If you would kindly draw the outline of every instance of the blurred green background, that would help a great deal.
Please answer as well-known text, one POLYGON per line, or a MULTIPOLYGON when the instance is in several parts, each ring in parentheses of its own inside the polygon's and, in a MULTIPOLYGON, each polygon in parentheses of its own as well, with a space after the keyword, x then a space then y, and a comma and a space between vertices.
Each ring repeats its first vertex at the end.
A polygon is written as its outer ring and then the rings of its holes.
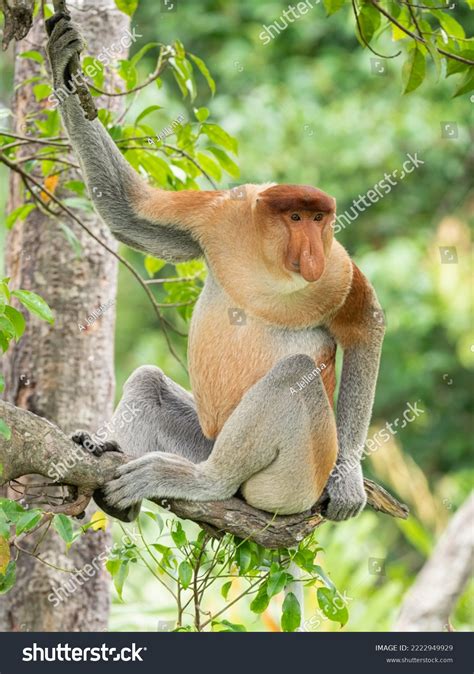
MULTIPOLYGON (((421 89, 402 97, 399 59, 385 61, 385 74, 373 72, 370 51, 362 49, 355 36, 352 16, 346 10, 328 18, 319 4, 264 47, 259 37, 262 27, 277 19, 287 4, 254 0, 177 2, 177 12, 161 13, 157 2, 142 0, 132 23, 143 36, 134 49, 157 39, 168 44, 179 38, 187 50, 203 58, 217 82, 217 93, 211 102, 203 85, 196 107, 206 105, 211 111, 211 117, 239 140, 240 182, 280 182, 313 184, 337 197, 339 214, 382 179, 385 173, 400 172, 408 152, 424 162, 337 235, 376 288, 386 315, 387 329, 370 437, 416 402, 423 412, 364 462, 364 473, 375 477, 409 505, 413 516, 405 523, 367 511, 355 521, 322 527, 319 533, 325 567, 341 592, 347 591, 351 617, 344 631, 390 630, 405 590, 411 584, 444 527, 472 487, 472 370, 474 359, 474 335, 472 321, 472 276, 469 219, 473 204, 471 181, 473 166, 469 127, 474 107, 469 94, 453 99, 454 78, 438 81, 433 67, 421 89), (381 560, 382 573, 374 573, 373 558, 381 560), (446 137, 446 128, 455 129, 454 137, 446 137), (442 247, 456 248, 443 254, 442 247)), ((128 375, 140 364, 155 363, 186 386, 186 374, 170 355, 142 289, 121 269, 116 346, 117 394, 128 375)), ((165 595, 139 567, 133 571, 124 593, 125 604, 115 602, 110 629, 156 629, 157 620, 169 618, 165 595)), ((165 82, 162 88, 145 88, 130 116, 154 102, 165 106, 147 122, 159 131, 180 114, 192 119, 192 108, 181 100, 174 84, 165 82)), ((275 629, 279 622, 276 605, 258 619, 239 603, 228 615, 229 620, 248 623, 248 629, 275 629)), ((467 592, 459 603, 453 622, 455 629, 472 629, 473 619, 472 593, 467 592)), ((3 63, 0 98, 3 103, 9 103, 11 68, 3 63)), ((308 590, 306 617, 314 615, 316 603, 308 590)), ((1 200, 7 191, 6 173, 0 169, 1 200)), ((141 61, 143 78, 155 65, 151 59, 141 61)), ((383 51, 392 55, 397 49, 387 35, 383 51)), ((457 18, 467 27, 470 18, 461 5, 457 18)), ((143 257, 128 250, 127 256, 141 267, 143 257)), ((317 630, 336 630, 334 624, 323 620, 317 630)), ((182 339, 175 344, 184 355, 186 346, 182 339)), ((227 188, 233 179, 220 183, 227 188)))
MULTIPOLYGON (((264 47, 258 36, 263 27, 279 17, 286 4, 271 2, 219 2, 208 0, 197 5, 179 1, 176 13, 159 14, 154 4, 142 1, 133 21, 148 42, 158 37, 165 43, 180 39, 188 51, 203 57, 217 82, 217 94, 211 103, 204 95, 196 104, 209 106, 212 119, 238 138, 241 182, 273 181, 317 185, 337 198, 339 214, 395 168, 400 172, 408 152, 425 162, 393 187, 392 191, 344 228, 337 237, 376 287, 386 314, 387 328, 370 438, 381 426, 401 416, 409 401, 425 411, 365 462, 365 473, 375 475, 409 504, 413 516, 404 524, 367 512, 356 521, 321 528, 319 540, 325 549, 324 564, 341 592, 348 591, 350 619, 344 630, 390 630, 404 592, 427 557, 442 528, 472 487, 472 376, 474 336, 471 311, 472 273, 468 214, 473 205, 472 180, 473 159, 469 130, 473 107, 468 95, 453 99, 454 81, 437 81, 434 67, 420 90, 403 97, 399 60, 385 61, 386 75, 373 74, 370 53, 355 40, 353 20, 348 11, 328 18, 319 5, 264 47), (456 246, 457 264, 442 264, 441 246, 456 246), (454 123, 458 137, 443 138, 444 123, 454 123), (372 558, 384 560, 383 575, 374 574, 372 558)), ((168 355, 138 288, 130 298, 130 283, 126 279, 127 301, 119 303, 118 374, 120 380, 142 362, 160 362, 182 382, 180 369, 168 355), (146 321, 148 315, 151 332, 140 330, 140 338, 119 326, 146 321)), ((156 116, 158 130, 181 113, 191 119, 192 113, 179 103, 172 87, 156 93, 149 90, 139 106, 166 101, 166 110, 156 116)), ((272 629, 279 625, 278 607, 270 608, 262 623, 239 605, 228 618, 248 625, 248 629, 272 629)), ((454 623, 457 629, 468 629, 473 623, 472 595, 466 594, 459 604, 454 623)), ((128 597, 142 607, 147 593, 137 580, 128 597)), ((315 599, 307 592, 307 617, 316 614, 315 599)), ((122 630, 128 621, 121 622, 125 607, 114 614, 122 630)), ((338 629, 328 621, 321 621, 318 630, 338 629)), ((395 53, 395 45, 387 39, 384 53, 395 53)), ((468 12, 457 15, 466 27, 468 12)))

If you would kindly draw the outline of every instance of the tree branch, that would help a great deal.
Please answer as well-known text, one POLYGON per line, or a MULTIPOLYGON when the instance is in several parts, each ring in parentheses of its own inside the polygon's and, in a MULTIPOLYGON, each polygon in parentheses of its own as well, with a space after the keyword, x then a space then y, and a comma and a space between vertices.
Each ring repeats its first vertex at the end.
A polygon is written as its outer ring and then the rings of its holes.
MULTIPOLYGON (((112 478, 118 466, 130 459, 125 454, 107 453, 99 459, 79 448, 57 427, 45 419, 0 400, 0 416, 12 431, 11 439, 7 440, 0 436, 0 484, 33 473, 49 477, 57 475, 60 464, 61 483, 77 487, 73 505, 67 504, 63 511, 69 514, 76 514, 81 498, 90 496, 96 488, 101 487, 112 478)), ((233 497, 223 501, 201 502, 162 499, 155 502, 182 518, 194 521, 213 536, 220 537, 226 532, 255 541, 266 548, 294 547, 325 520, 321 513, 321 506, 317 504, 309 511, 292 516, 277 516, 255 509, 239 498, 233 497)), ((377 511, 405 519, 408 515, 408 508, 399 502, 379 485, 365 478, 365 485, 369 505, 377 511)))
MULTIPOLYGON (((417 42, 426 45, 427 41, 423 38, 402 25, 401 23, 379 4, 377 0, 370 0, 372 5, 392 23, 396 26, 403 32, 417 42)), ((447 51, 441 48, 436 46, 437 51, 450 59, 455 60, 468 65, 474 65, 474 61, 456 54, 447 51)))

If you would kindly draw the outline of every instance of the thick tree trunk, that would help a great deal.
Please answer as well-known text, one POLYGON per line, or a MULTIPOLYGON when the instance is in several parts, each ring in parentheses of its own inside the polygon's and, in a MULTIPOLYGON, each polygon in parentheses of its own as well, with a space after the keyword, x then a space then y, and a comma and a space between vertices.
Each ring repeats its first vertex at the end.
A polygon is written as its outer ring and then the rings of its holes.
MULTIPOLYGON (((15 405, 31 411, 56 423, 66 432, 81 428, 95 430, 111 417, 114 391, 113 356, 117 261, 73 222, 66 222, 83 247, 79 260, 63 234, 58 221, 34 211, 25 222, 16 224, 7 241, 7 273, 12 279, 11 286, 36 291, 44 297, 54 311, 56 320, 53 326, 29 316, 26 334, 5 358, 6 399, 15 405), (94 309, 110 303, 111 307, 86 330, 79 329, 94 309)), ((47 600, 52 589, 63 581, 64 574, 38 562, 32 557, 23 555, 19 562, 17 584, 12 592, 0 599, 0 630, 57 631, 103 630, 107 625, 109 602, 108 578, 105 570, 90 579, 65 602, 56 607, 47 600)), ((113 0, 71 0, 67 5, 82 28, 91 54, 97 54, 113 43, 118 45, 129 24, 128 17, 117 10, 113 0)), ((103 532, 88 532, 66 555, 64 543, 51 530, 40 549, 49 562, 61 567, 80 568, 105 550, 109 537, 103 532)), ((19 132, 25 134, 25 120, 40 112, 44 102, 36 104, 30 84, 16 90, 13 107, 19 132)), ((46 38, 43 22, 38 19, 27 38, 16 45, 16 52, 35 49, 44 53, 46 38)), ((110 248, 115 246, 108 230, 96 215, 82 212, 78 215, 110 248)), ((16 58, 15 86, 37 74, 38 65, 32 60, 16 58)), ((9 210, 19 206, 24 200, 23 187, 17 175, 11 175, 9 210)), ((102 105, 123 106, 122 98, 109 98, 102 105)), ((127 58, 124 49, 117 57, 127 58)), ((112 88, 110 78, 105 87, 112 88)))

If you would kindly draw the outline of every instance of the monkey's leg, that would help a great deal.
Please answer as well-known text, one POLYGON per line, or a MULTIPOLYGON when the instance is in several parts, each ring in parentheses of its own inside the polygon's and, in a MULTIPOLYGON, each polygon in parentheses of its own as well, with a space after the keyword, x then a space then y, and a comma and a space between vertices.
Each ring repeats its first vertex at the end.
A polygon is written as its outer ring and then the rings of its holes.
POLYGON ((318 376, 310 393, 311 385, 297 394, 292 394, 292 386, 315 369, 315 362, 307 356, 296 355, 283 359, 264 377, 249 390, 225 424, 215 443, 210 458, 197 465, 183 457, 159 452, 154 452, 122 466, 118 471, 118 477, 105 487, 106 501, 117 508, 126 508, 142 498, 179 498, 191 500, 220 500, 232 496, 243 483, 251 504, 271 511, 298 512, 312 505, 320 495, 336 457, 337 444, 334 419, 321 381, 318 376), (253 481, 266 474, 267 478, 260 484, 261 494, 253 481))
MULTIPOLYGON (((181 455, 193 462, 203 462, 211 453, 213 441, 206 439, 200 427, 192 395, 166 376, 159 368, 151 366, 142 366, 131 375, 125 384, 122 398, 110 423, 106 425, 108 435, 102 427, 93 438, 87 433, 76 433, 73 439, 98 456, 104 451, 122 451, 127 454, 137 457, 156 450, 181 455)), ((122 509, 113 508, 104 498, 104 490, 96 490, 93 497, 98 505, 112 516, 125 521, 131 521, 137 517, 140 509, 139 502, 130 508, 122 509)))
POLYGON ((135 371, 125 383, 122 398, 115 411, 111 423, 111 434, 109 439, 115 440, 122 451, 128 455, 139 457, 147 453, 159 451, 183 456, 194 463, 204 461, 210 455, 214 442, 204 436, 199 423, 193 396, 167 376, 156 366, 142 366, 135 371))

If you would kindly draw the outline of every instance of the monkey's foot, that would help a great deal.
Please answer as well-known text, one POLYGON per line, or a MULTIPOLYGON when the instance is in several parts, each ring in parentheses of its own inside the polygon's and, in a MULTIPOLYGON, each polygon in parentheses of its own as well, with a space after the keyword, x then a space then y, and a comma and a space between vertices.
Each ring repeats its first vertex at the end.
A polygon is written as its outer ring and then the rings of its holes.
POLYGON ((72 441, 84 448, 95 456, 99 457, 108 452, 123 452, 116 441, 107 441, 103 443, 97 443, 89 432, 81 430, 77 430, 71 437, 72 441))

